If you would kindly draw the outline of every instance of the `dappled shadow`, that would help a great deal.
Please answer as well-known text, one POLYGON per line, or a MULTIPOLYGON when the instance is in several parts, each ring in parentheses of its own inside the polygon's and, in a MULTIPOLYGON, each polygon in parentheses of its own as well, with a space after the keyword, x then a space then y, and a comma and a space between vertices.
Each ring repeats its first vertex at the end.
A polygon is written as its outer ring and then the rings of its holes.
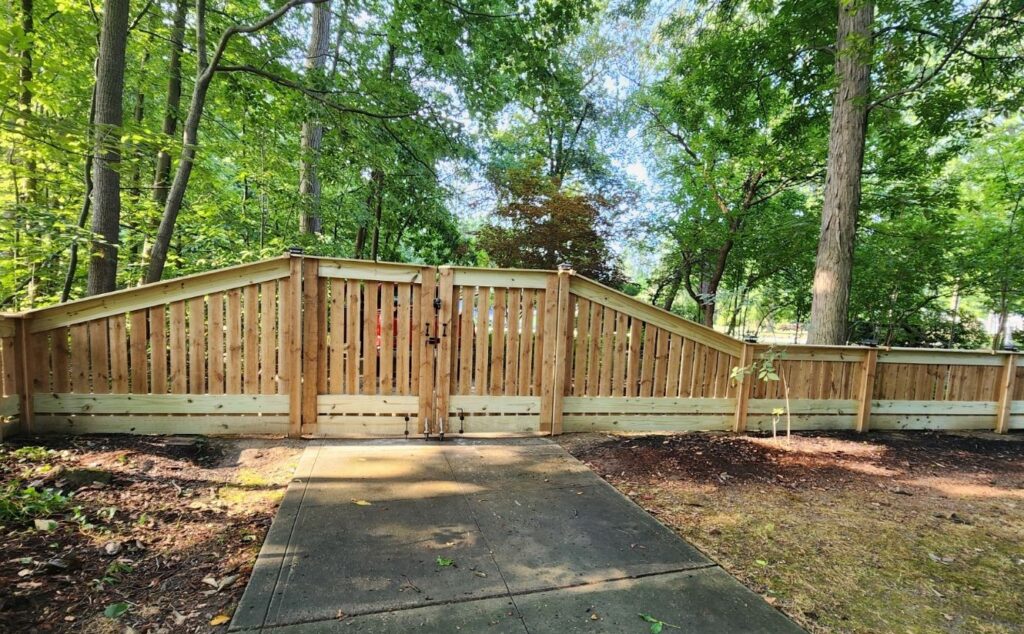
POLYGON ((1019 489, 1024 483, 1024 443, 1022 439, 969 434, 947 434, 921 431, 874 433, 860 435, 850 432, 796 432, 791 439, 707 433, 629 437, 612 437, 576 450, 577 458, 594 464, 606 477, 651 478, 687 481, 723 486, 740 485, 753 482, 794 489, 809 487, 834 487, 857 482, 873 482, 884 487, 895 486, 896 482, 935 489, 938 493, 963 495, 1024 497, 1019 489))

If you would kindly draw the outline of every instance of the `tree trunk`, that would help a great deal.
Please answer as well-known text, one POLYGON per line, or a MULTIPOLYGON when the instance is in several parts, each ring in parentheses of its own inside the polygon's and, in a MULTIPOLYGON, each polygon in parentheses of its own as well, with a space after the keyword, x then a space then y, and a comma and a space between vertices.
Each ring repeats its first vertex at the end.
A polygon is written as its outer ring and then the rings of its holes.
POLYGON ((206 25, 206 0, 197 0, 196 10, 197 54, 197 77, 194 85, 188 114, 183 127, 183 143, 174 180, 168 192, 161 221, 157 231, 146 276, 146 283, 153 283, 161 280, 177 218, 181 208, 194 163, 198 145, 198 132, 209 88, 219 63, 231 38, 238 33, 254 33, 273 24, 297 5, 315 2, 319 0, 290 0, 254 24, 247 26, 232 25, 223 32, 212 57, 208 60, 206 25))
POLYGON ((1009 303, 1005 293, 1003 293, 1000 299, 1000 304, 998 318, 997 329, 992 338, 992 350, 999 350, 1009 343, 1007 334, 1009 313, 1009 303))
POLYGON ((354 252, 353 257, 356 259, 363 259, 363 255, 365 248, 365 244, 367 236, 367 228, 363 226, 358 227, 354 247, 354 252))
MULTIPOLYGON (((177 0, 172 24, 170 54, 168 64, 168 80, 162 128, 165 143, 172 139, 177 132, 182 87, 181 70, 181 60, 184 44, 184 32, 187 18, 188 0, 177 0)), ((170 173, 172 160, 168 148, 162 147, 157 153, 154 175, 152 198, 159 206, 164 207, 168 197, 170 173)), ((142 275, 139 283, 145 283, 148 265, 151 260, 153 242, 147 235, 141 253, 142 275)), ((154 221, 150 229, 151 234, 158 230, 158 223, 154 221)))
MULTIPOLYGON (((21 22, 22 30, 29 43, 21 53, 20 79, 21 89, 19 96, 20 117, 25 121, 23 125, 28 126, 28 121, 32 115, 33 94, 31 88, 31 83, 34 75, 33 64, 34 22, 34 15, 33 0, 21 0, 21 22)), ((37 165, 35 160, 30 155, 25 164, 26 173, 25 192, 25 199, 36 202, 38 191, 38 180, 36 175, 37 165)))
POLYGON ((120 200, 120 139, 123 120, 123 99, 126 43, 129 14, 129 0, 105 0, 96 78, 96 108, 94 132, 93 218, 92 229, 94 236, 89 268, 88 291, 90 295, 112 291, 116 288, 116 280, 121 207, 120 200))
MULTIPOLYGON (((323 126, 315 116, 302 123, 301 138, 300 185, 299 190, 302 212, 300 218, 300 232, 310 234, 319 234, 322 230, 322 221, 320 209, 322 188, 318 173, 318 162, 323 136, 323 126)), ((317 79, 322 77, 330 55, 331 3, 329 1, 314 5, 312 11, 312 26, 305 65, 307 73, 307 80, 312 77, 314 85, 318 83, 317 79)))
MULTIPOLYGON (((181 73, 181 60, 188 3, 187 0, 177 0, 171 36, 171 46, 168 67, 168 81, 162 131, 167 139, 173 138, 177 131, 182 86, 181 73)), ((166 203, 171 169, 171 155, 167 149, 163 148, 158 153, 155 171, 153 195, 153 200, 162 206, 166 203)))
POLYGON ((870 46, 874 4, 872 0, 855 0, 839 3, 836 72, 839 83, 835 94, 831 122, 823 210, 813 286, 813 297, 808 333, 808 344, 841 345, 846 342, 848 310, 855 238, 860 201, 870 82, 870 46))

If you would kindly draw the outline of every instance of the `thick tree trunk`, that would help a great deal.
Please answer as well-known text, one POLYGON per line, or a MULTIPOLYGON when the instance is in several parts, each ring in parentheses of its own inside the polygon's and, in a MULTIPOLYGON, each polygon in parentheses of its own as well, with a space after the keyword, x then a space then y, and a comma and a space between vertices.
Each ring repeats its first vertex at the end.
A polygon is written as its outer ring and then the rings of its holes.
MULTIPOLYGON (((302 123, 301 141, 300 185, 299 189, 302 212, 300 218, 300 232, 311 234, 319 234, 322 230, 322 222, 320 210, 322 188, 318 172, 318 162, 323 136, 323 125, 314 117, 302 123)), ((306 61, 307 79, 311 76, 314 80, 322 75, 327 66, 330 55, 331 3, 329 1, 314 5, 312 11, 312 28, 310 36, 306 61)))
POLYGON ((113 291, 116 285, 121 204, 120 199, 120 139, 123 120, 123 100, 126 44, 129 13, 129 0, 105 0, 96 77, 96 107, 94 133, 93 215, 92 230, 94 234, 89 268, 88 291, 90 295, 113 291))
POLYGON ((813 288, 813 296, 807 343, 823 345, 841 345, 846 342, 848 310, 855 238, 861 193, 861 183, 867 122, 870 81, 870 45, 874 6, 872 0, 855 0, 839 3, 836 72, 839 82, 835 94, 831 122, 823 209, 813 288))

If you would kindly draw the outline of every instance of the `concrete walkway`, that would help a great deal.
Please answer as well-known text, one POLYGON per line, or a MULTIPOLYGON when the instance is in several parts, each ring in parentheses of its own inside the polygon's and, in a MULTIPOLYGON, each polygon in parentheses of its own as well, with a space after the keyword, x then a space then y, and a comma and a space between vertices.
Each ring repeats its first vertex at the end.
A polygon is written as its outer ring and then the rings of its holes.
POLYGON ((411 441, 318 442, 307 448, 261 551, 251 579, 230 627, 233 631, 252 630, 285 634, 351 632, 608 632, 649 632, 651 627, 638 616, 645 613, 682 629, 665 627, 664 632, 801 632, 794 624, 552 442, 536 439, 437 442, 411 441))

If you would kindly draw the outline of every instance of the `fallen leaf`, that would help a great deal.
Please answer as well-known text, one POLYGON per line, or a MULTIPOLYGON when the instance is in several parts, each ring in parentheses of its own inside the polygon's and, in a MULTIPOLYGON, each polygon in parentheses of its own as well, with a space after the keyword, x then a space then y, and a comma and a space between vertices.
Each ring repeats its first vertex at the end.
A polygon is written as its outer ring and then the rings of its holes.
POLYGON ((212 626, 216 626, 225 624, 230 621, 230 617, 223 614, 219 614, 211 619, 209 623, 212 626))
POLYGON ((126 603, 121 602, 117 603, 114 603, 107 606, 103 613, 107 618, 116 619, 123 615, 129 610, 129 605, 126 603))
POLYGON ((364 500, 353 500, 353 502, 357 505, 363 506, 367 506, 371 505, 371 502, 364 500))
POLYGON ((47 531, 51 531, 57 528, 57 523, 55 520, 43 519, 34 519, 34 525, 37 530, 47 531))

